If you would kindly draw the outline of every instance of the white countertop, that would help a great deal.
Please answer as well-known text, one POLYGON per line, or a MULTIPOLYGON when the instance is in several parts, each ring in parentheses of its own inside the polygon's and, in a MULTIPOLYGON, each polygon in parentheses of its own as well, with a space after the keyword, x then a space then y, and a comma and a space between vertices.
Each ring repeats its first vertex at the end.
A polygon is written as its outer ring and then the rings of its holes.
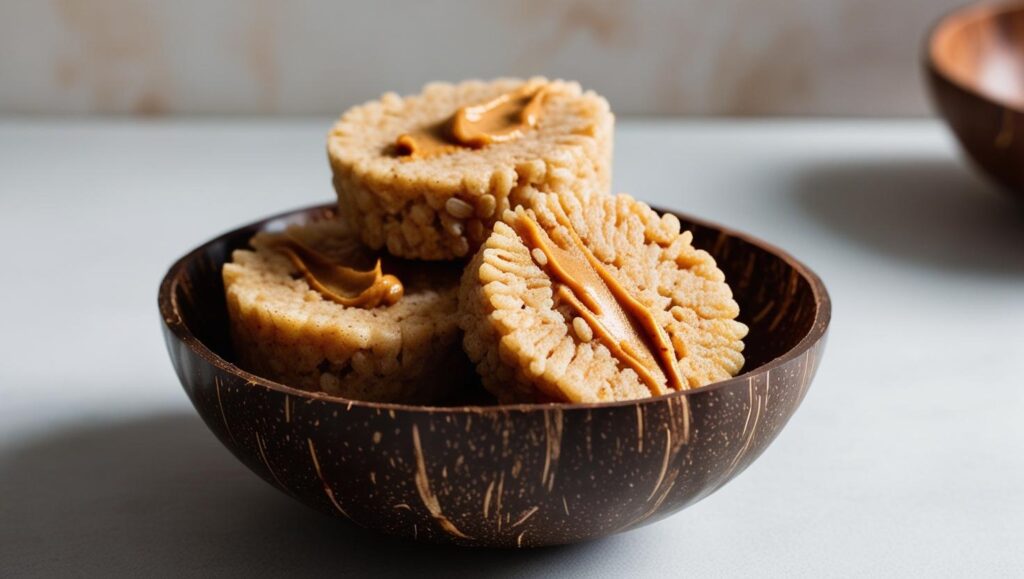
POLYGON ((723 490, 673 517, 633 532, 588 544, 523 552, 501 552, 430 547, 385 539, 305 509, 249 473, 206 431, 177 383, 160 336, 155 292, 166 267, 186 250, 227 229, 265 215, 333 198, 323 144, 329 120, 260 121, 240 119, 134 123, 123 121, 0 121, 0 552, 0 576, 245 575, 359 572, 596 576, 714 575, 1011 575, 1024 566, 1024 206, 996 193, 964 168, 946 131, 932 121, 619 122, 616 146, 615 189, 754 233, 791 251, 821 274, 832 294, 835 309, 830 341, 817 379, 789 426, 757 462, 723 490))

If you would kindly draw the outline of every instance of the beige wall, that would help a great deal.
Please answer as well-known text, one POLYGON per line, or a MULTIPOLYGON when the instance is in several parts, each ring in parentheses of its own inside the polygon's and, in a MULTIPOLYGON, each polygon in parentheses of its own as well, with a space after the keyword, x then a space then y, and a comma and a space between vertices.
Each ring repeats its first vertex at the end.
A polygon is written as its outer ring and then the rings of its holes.
POLYGON ((916 115, 928 112, 918 67, 922 35, 937 16, 957 3, 953 0, 607 0, 599 1, 541 0, 476 2, 448 0, 335 2, 330 0, 260 1, 3 0, 0 4, 0 113, 235 113, 332 114, 391 89, 409 93, 428 80, 535 74, 574 78, 606 95, 618 113, 714 115, 916 115))

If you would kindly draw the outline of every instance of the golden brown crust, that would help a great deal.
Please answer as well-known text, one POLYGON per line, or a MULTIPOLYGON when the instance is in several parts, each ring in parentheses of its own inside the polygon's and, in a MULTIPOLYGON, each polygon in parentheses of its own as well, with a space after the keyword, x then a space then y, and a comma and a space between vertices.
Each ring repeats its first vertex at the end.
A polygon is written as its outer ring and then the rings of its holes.
MULTIPOLYGON (((646 397, 650 394, 635 372, 622 364, 599 342, 581 334, 572 311, 556 300, 552 281, 511 226, 505 222, 526 211, 556 240, 567 234, 546 205, 551 196, 538 193, 531 201, 529 210, 520 208, 505 214, 464 272, 460 292, 461 324, 466 333, 463 344, 486 385, 503 402, 550 400, 595 402, 646 397)), ((742 341, 748 328, 734 320, 740 311, 722 274, 709 254, 692 247, 690 232, 681 232, 678 220, 672 215, 659 216, 646 205, 624 195, 613 196, 595 195, 588 199, 577 196, 560 198, 574 228, 589 249, 641 303, 649 308, 674 345, 679 368, 691 388, 733 376, 743 366, 742 341)))
POLYGON ((526 80, 500 79, 492 82, 468 81, 457 85, 437 83, 426 86, 421 94, 404 98, 391 94, 345 112, 328 136, 328 151, 340 208, 369 246, 401 257, 434 260, 453 259, 470 256, 487 236, 494 222, 505 210, 518 204, 517 193, 528 187, 547 192, 566 192, 582 184, 595 191, 609 190, 614 119, 605 100, 592 92, 583 92, 577 83, 551 80, 538 126, 516 140, 419 160, 408 160, 393 153, 393 145, 401 134, 445 120, 459 107, 483 102, 521 86, 526 80))
MULTIPOLYGON (((361 400, 414 403, 435 401, 469 379, 472 371, 459 346, 460 332, 456 323, 458 268, 436 263, 428 270, 412 267, 402 271, 407 294, 394 305, 369 309, 343 306, 323 298, 306 283, 288 257, 266 246, 266 238, 258 236, 252 242, 254 250, 238 250, 222 270, 235 352, 243 368, 290 386, 361 400)), ((320 222, 292 230, 304 243, 328 255, 347 255, 355 241, 350 228, 342 222, 320 222)))

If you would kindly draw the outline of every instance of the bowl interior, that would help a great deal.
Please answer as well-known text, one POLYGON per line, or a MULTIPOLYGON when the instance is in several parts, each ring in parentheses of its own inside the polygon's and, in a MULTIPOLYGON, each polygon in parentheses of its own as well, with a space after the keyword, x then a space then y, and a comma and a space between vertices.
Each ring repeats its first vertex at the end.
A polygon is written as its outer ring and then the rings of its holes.
MULTIPOLYGON (((817 278, 787 254, 741 234, 677 213, 684 228, 693 231, 695 246, 712 254, 724 272, 741 309, 740 320, 749 326, 750 331, 745 343, 745 375, 792 350, 809 335, 822 302, 827 299, 822 289, 817 296, 811 282, 817 278)), ((170 276, 174 313, 197 340, 214 354, 231 365, 234 360, 228 326, 227 311, 220 269, 235 249, 244 248, 251 237, 259 231, 280 231, 290 225, 333 217, 333 206, 325 205, 283 214, 230 232, 198 248, 181 260, 170 276)), ((490 398, 481 398, 482 387, 439 404, 445 406, 492 403, 490 398)))
POLYGON ((983 6, 967 8, 949 15, 938 24, 931 37, 929 52, 932 63, 939 72, 963 87, 998 102, 1024 110, 1024 5, 1010 6, 983 6))

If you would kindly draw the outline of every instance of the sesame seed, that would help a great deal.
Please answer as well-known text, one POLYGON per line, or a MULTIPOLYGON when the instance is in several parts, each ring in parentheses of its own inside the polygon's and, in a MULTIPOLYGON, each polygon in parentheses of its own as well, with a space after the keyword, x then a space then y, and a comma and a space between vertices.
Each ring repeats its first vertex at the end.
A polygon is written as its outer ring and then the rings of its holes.
POLYGON ((531 249, 531 254, 533 258, 540 266, 544 266, 548 264, 548 259, 546 255, 542 250, 538 248, 531 249))
POLYGON ((572 322, 573 329, 579 339, 583 342, 590 342, 593 338, 593 330, 582 317, 575 317, 572 322))
POLYGON ((474 207, 468 203, 458 198, 453 197, 446 200, 445 207, 447 212, 454 217, 461 219, 465 219, 473 215, 474 211, 474 207))
POLYGON ((478 217, 486 219, 493 215, 497 206, 495 198, 493 195, 485 194, 478 199, 477 212, 478 217))

